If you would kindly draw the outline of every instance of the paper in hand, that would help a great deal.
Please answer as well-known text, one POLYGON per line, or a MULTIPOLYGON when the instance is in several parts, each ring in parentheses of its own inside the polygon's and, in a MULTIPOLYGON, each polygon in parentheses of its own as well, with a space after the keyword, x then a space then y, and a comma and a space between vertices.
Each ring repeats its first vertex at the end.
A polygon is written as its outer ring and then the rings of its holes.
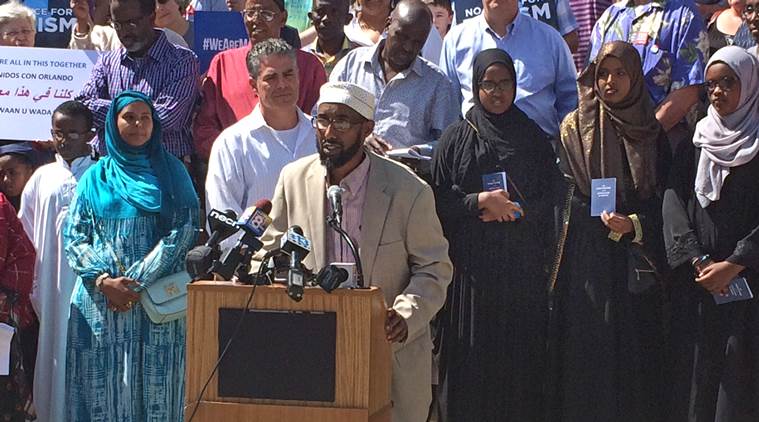
POLYGON ((505 172, 502 171, 493 173, 482 175, 483 191, 487 192, 501 189, 508 192, 507 183, 507 176, 505 172))
POLYGON ((4 323, 0 323, 0 376, 5 376, 9 375, 10 369, 10 355, 11 341, 16 330, 11 326, 4 323))
POLYGON ((733 279, 728 287, 728 292, 724 295, 720 293, 713 293, 714 301, 719 305, 732 302, 753 299, 753 293, 750 288, 745 277, 738 277, 733 279))
POLYGON ((602 179, 592 179, 591 184, 591 216, 596 217, 602 215, 604 211, 611 213, 616 211, 616 178, 606 178, 602 179))

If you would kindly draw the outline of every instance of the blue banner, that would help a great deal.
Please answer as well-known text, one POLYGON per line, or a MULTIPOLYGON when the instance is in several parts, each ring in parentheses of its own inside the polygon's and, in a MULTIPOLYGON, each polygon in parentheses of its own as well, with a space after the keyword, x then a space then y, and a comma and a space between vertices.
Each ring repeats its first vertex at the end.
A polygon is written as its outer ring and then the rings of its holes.
MULTIPOLYGON (((34 10, 36 14, 36 31, 35 46, 39 47, 62 48, 67 48, 71 37, 72 28, 76 25, 76 19, 73 15, 73 12, 69 5, 69 0, 21 0, 24 5, 34 10)), ((5 1, 0 1, 0 4, 5 3, 5 1)))
POLYGON ((213 12, 197 11, 194 16, 195 44, 195 49, 199 62, 201 74, 206 72, 214 55, 221 51, 244 46, 249 43, 249 38, 242 19, 242 15, 238 12, 213 12))

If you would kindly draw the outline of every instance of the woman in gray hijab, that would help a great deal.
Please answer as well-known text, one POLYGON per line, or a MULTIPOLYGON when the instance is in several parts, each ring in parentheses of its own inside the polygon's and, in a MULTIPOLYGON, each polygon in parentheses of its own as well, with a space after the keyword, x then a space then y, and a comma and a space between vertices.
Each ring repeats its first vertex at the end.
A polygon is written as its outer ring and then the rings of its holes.
POLYGON ((674 384, 671 389, 669 421, 749 422, 759 420, 759 301, 749 291, 759 294, 759 160, 759 63, 755 57, 739 47, 730 46, 719 50, 711 57, 706 70, 706 86, 711 104, 706 117, 697 124, 693 145, 685 145, 677 156, 682 158, 673 169, 669 189, 665 192, 663 209, 664 231, 668 262, 673 270, 671 289, 672 312, 670 381, 674 384))

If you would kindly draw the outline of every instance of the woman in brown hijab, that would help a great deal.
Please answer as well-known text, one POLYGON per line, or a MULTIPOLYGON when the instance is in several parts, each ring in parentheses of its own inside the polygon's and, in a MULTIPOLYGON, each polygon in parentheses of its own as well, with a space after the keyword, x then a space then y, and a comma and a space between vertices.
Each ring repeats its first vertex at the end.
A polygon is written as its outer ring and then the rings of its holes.
POLYGON ((550 421, 605 422, 661 421, 660 402, 662 333, 661 320, 662 290, 653 272, 662 256, 661 205, 660 196, 665 158, 670 154, 664 132, 655 117, 653 104, 645 87, 639 55, 632 45, 622 42, 612 42, 603 46, 597 57, 578 79, 579 108, 566 117, 561 128, 560 169, 575 182, 574 194, 564 216, 564 223, 568 223, 562 244, 564 249, 558 279, 552 289, 552 316, 550 344, 552 364, 549 392, 552 402, 548 407, 550 421), (616 196, 612 201, 615 207, 604 207, 600 216, 591 216, 592 180, 615 178, 616 196))

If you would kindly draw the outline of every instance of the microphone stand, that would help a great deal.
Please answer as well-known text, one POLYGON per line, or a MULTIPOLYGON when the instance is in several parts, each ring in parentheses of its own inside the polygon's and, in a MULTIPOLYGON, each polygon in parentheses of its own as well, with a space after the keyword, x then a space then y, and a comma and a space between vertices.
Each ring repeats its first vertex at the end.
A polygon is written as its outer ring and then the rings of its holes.
POLYGON ((357 288, 363 289, 367 287, 364 284, 363 270, 358 251, 354 243, 347 233, 344 231, 338 223, 334 214, 327 217, 327 221, 328 225, 340 235, 343 240, 347 243, 355 261, 357 273, 357 288))

